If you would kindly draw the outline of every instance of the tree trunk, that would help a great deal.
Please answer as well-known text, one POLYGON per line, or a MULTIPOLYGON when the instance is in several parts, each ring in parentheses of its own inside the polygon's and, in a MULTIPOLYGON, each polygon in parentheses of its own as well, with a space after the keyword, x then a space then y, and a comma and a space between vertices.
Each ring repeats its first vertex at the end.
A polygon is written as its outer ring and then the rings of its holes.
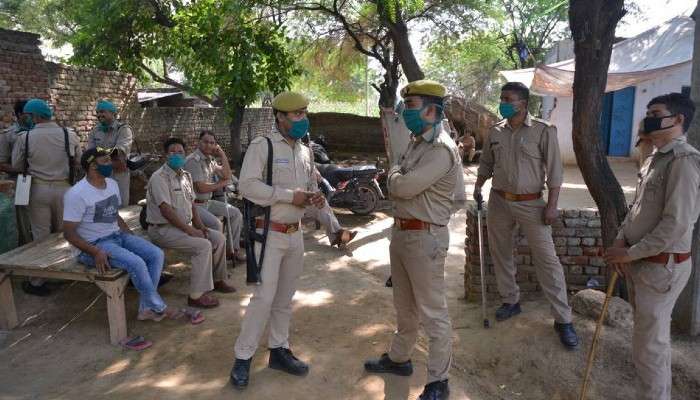
MULTIPOLYGON (((692 241, 692 260, 693 266, 689 282, 679 298, 674 309, 673 319, 684 333, 695 336, 700 334, 700 228, 700 219, 695 225, 692 241)), ((695 116, 687 133, 689 143, 700 150, 700 29, 698 29, 698 21, 700 21, 700 0, 692 15, 696 23, 694 34, 694 53, 691 80, 691 96, 696 108, 695 116)))
POLYGON ((409 82, 424 79, 425 76, 414 54, 409 38, 408 29, 406 23, 402 19, 398 19, 395 23, 387 22, 393 42, 404 73, 409 82))
POLYGON ((400 74, 398 69, 399 63, 397 56, 396 51, 389 48, 385 48, 383 58, 387 62, 381 62, 384 69, 383 82, 378 86, 374 84, 372 85, 379 93, 379 99, 378 103, 379 107, 386 107, 393 108, 396 103, 396 95, 400 79, 400 74), (389 53, 393 51, 393 54, 389 53))
POLYGON ((570 26, 574 42, 575 64, 576 62, 573 89, 573 145, 577 162, 585 182, 600 212, 603 245, 607 247, 611 245, 616 235, 617 230, 627 211, 626 201, 621 187, 609 165, 599 138, 599 118, 602 100, 604 94, 616 25, 625 13, 623 0, 571 0, 569 12, 570 26))
POLYGON ((230 139, 230 152, 229 157, 233 168, 237 171, 239 171, 242 164, 241 129, 245 111, 245 105, 238 104, 234 106, 231 117, 231 121, 229 125, 230 139))

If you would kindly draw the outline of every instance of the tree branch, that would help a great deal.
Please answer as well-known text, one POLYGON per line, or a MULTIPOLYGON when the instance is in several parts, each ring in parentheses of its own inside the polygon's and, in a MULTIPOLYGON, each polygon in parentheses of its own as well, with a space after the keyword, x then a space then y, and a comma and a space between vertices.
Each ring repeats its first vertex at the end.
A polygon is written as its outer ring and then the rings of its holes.
POLYGON ((218 97, 213 98, 205 95, 198 94, 194 91, 192 87, 186 85, 167 77, 164 77, 158 74, 146 65, 141 61, 138 66, 145 71, 153 80, 160 83, 169 85, 181 90, 189 93, 197 97, 210 104, 214 105, 219 103, 218 97))

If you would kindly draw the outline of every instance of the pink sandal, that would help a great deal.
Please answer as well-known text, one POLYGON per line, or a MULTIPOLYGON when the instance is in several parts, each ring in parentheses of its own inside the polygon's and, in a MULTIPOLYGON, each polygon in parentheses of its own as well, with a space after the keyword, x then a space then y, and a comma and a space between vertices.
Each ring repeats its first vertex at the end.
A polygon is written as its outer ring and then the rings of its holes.
POLYGON ((135 336, 131 337, 127 337, 118 343, 123 347, 127 349, 137 351, 141 351, 148 348, 152 346, 153 343, 141 336, 135 336))
POLYGON ((194 325, 196 325, 200 324, 205 321, 205 318, 202 312, 199 310, 191 308, 184 308, 180 311, 190 318, 190 323, 194 325))

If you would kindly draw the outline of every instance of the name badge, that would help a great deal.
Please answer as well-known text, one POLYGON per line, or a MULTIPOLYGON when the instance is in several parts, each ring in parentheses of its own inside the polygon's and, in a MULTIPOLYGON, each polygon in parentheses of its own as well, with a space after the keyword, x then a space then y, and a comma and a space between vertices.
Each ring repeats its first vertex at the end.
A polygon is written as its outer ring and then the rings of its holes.
POLYGON ((277 158, 279 159, 274 159, 274 163, 277 164, 289 164, 289 159, 285 159, 277 158))

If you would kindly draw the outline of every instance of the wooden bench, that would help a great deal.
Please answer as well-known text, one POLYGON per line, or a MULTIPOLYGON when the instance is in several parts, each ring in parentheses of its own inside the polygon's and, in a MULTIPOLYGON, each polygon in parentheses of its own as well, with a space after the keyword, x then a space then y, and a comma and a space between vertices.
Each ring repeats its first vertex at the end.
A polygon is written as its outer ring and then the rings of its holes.
MULTIPOLYGON (((99 274, 95 268, 88 268, 84 265, 77 262, 76 258, 71 253, 71 247, 60 232, 41 240, 35 241, 0 255, 0 329, 12 329, 19 324, 13 296, 10 276, 15 275, 19 276, 92 282, 98 286, 107 296, 107 308, 110 336, 110 342, 116 345, 127 336, 127 330, 124 295, 124 291, 129 279, 129 275, 122 270, 113 268, 105 274, 99 274)), ((135 233, 143 236, 145 233, 139 224, 140 206, 132 206, 119 211, 120 215, 135 233)))

